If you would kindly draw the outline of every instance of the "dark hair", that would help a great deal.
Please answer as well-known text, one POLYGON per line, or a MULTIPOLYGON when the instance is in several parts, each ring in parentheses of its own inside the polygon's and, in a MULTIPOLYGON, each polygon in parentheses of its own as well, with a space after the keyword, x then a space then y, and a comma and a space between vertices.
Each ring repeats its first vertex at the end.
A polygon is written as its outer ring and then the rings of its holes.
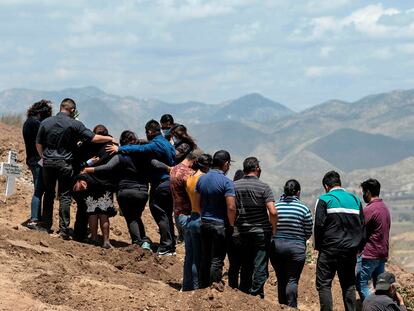
POLYGON ((301 187, 298 181, 294 179, 291 179, 287 181, 284 186, 284 195, 287 196, 293 196, 297 195, 298 192, 301 191, 301 187))
POLYGON ((199 156, 198 156, 193 166, 194 169, 197 170, 199 169, 204 172, 207 172, 210 168, 212 164, 212 156, 209 154, 203 154, 199 156))
POLYGON ((62 108, 67 110, 68 109, 76 109, 76 104, 74 100, 70 98, 66 98, 62 100, 60 107, 62 110, 62 108))
POLYGON ((150 131, 154 133, 159 132, 160 132, 160 125, 156 120, 152 119, 146 123, 145 128, 146 131, 150 131))
POLYGON ((257 158, 255 157, 247 157, 243 162, 243 170, 244 174, 247 174, 255 171, 259 166, 259 162, 257 158))
POLYGON ((171 114, 165 114, 163 115, 162 115, 160 119, 160 123, 170 123, 171 125, 174 124, 174 120, 171 114))
POLYGON ((100 124, 99 124, 95 126, 93 130, 94 133, 100 135, 108 136, 109 135, 109 131, 108 130, 104 125, 100 124))
POLYGON ((244 170, 238 169, 235 173, 233 179, 233 181, 236 181, 242 179, 245 175, 243 171, 244 170))
POLYGON ((37 115, 40 114, 40 120, 42 120, 52 115, 52 110, 51 101, 43 99, 42 100, 31 105, 27 111, 27 117, 32 117, 37 115))
POLYGON ((229 152, 225 150, 218 150, 213 156, 213 164, 212 162, 213 167, 220 168, 222 168, 225 163, 232 160, 231 159, 229 152))
POLYGON ((328 171, 324 176, 322 180, 322 184, 327 186, 330 188, 337 186, 341 186, 341 181, 339 173, 335 171, 328 171))
POLYGON ((193 150, 197 148, 197 146, 193 138, 187 133, 187 129, 184 125, 178 124, 171 128, 171 136, 175 136, 177 137, 184 142, 190 145, 191 150, 193 150))
POLYGON ((195 160, 197 159, 197 155, 192 152, 190 152, 186 155, 185 159, 190 160, 190 161, 195 160))
POLYGON ((126 130, 122 132, 120 138, 120 145, 122 146, 130 144, 136 144, 138 140, 138 138, 135 133, 129 130, 126 130))
POLYGON ((361 185, 360 185, 364 193, 365 192, 368 190, 371 194, 371 195, 375 197, 379 196, 380 192, 381 185, 378 180, 371 178, 361 183, 361 185))

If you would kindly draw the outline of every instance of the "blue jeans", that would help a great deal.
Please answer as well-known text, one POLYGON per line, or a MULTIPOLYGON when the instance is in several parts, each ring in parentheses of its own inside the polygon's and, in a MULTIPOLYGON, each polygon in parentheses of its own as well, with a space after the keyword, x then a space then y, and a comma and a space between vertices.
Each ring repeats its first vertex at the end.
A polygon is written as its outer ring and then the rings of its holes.
POLYGON ((42 167, 39 165, 30 166, 30 168, 32 173, 34 186, 34 191, 31 202, 31 215, 30 220, 33 221, 40 221, 41 215, 41 208, 42 198, 44 191, 42 176, 42 167))
POLYGON ((181 229, 183 233, 184 239, 185 253, 184 262, 183 277, 182 290, 185 291, 196 289, 198 288, 198 273, 193 273, 193 251, 191 234, 190 230, 190 226, 191 216, 189 215, 180 215, 175 217, 177 227, 181 229), (196 274, 196 278, 194 278, 194 274, 196 274))
POLYGON ((378 275, 385 271, 385 265, 386 259, 366 259, 359 256, 357 259, 357 276, 356 274, 357 279, 356 286, 360 296, 361 302, 370 295, 370 290, 368 286, 368 281, 372 278, 374 288, 375 288, 376 282, 378 275))
POLYGON ((192 254, 192 273, 193 289, 199 289, 199 278, 201 259, 201 237, 200 233, 201 223, 201 216, 197 213, 192 213, 188 224, 190 236, 190 243, 188 243, 188 248, 186 245, 186 253, 189 249, 189 254, 192 254))

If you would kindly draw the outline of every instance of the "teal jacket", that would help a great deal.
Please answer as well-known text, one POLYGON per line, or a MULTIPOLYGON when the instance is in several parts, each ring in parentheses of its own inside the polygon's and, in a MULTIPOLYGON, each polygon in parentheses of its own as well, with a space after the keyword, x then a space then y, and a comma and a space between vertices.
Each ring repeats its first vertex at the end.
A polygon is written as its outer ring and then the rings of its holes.
POLYGON ((315 245, 315 249, 322 251, 345 252, 356 252, 363 249, 365 242, 365 230, 363 208, 359 198, 355 195, 340 188, 336 188, 320 196, 316 204, 314 233, 315 245))

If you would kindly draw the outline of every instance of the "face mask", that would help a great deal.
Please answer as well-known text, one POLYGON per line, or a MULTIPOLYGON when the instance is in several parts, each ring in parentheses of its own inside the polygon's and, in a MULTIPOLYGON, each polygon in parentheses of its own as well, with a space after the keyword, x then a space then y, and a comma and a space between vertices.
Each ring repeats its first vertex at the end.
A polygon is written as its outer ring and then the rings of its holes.
POLYGON ((365 203, 369 203, 370 201, 367 194, 365 193, 363 193, 363 199, 365 203))
POLYGON ((174 136, 173 135, 173 140, 174 144, 177 144, 181 142, 182 141, 178 138, 174 136))
POLYGON ((161 129, 161 132, 164 137, 169 133, 169 129, 161 129))

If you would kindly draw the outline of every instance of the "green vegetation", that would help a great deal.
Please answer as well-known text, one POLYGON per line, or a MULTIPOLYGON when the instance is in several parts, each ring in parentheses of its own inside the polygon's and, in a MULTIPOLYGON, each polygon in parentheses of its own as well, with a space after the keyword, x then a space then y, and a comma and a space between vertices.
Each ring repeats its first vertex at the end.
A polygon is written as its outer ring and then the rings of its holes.
POLYGON ((9 113, 7 114, 2 114, 0 117, 0 122, 9 125, 21 127, 23 123, 23 118, 21 114, 13 113, 9 113))

